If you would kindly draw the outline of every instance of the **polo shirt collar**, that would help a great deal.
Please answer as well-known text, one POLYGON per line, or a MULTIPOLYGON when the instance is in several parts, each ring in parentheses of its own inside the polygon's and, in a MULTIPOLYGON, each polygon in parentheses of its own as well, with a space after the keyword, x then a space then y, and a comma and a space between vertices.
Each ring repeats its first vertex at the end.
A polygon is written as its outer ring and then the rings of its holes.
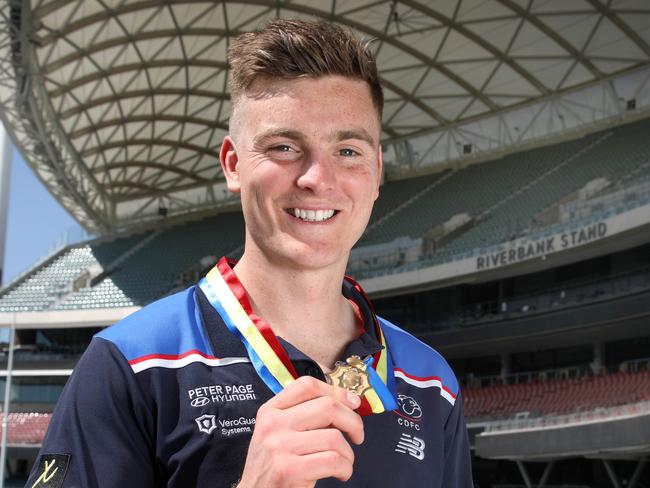
MULTIPOLYGON (((378 323, 371 304, 358 283, 346 276, 342 285, 342 294, 357 306, 362 320, 360 335, 347 346, 344 354, 344 358, 356 355, 363 357, 377 353, 382 347, 377 336, 378 323)), ((242 342, 229 331, 223 320, 210 303, 198 285, 195 289, 197 302, 205 330, 209 338, 215 357, 238 357, 247 356, 247 351, 242 342)), ((226 272, 227 276, 222 272, 226 282, 244 310, 253 318, 252 310, 248 296, 243 286, 232 269, 232 263, 223 258, 220 262, 220 268, 226 272)), ((311 359, 287 341, 279 337, 277 338, 287 353, 288 358, 292 361, 303 361, 311 359)), ((262 320, 258 316, 257 320, 262 320)))

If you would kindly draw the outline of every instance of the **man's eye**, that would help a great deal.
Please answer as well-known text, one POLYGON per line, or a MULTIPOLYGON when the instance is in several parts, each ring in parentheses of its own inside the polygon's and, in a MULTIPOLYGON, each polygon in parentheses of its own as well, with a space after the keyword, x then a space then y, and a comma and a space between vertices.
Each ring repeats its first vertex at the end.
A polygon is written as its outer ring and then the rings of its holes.
POLYGON ((292 149, 290 146, 286 145, 279 145, 271 147, 271 150, 275 151, 284 152, 288 152, 292 150, 292 149))
POLYGON ((358 153, 352 149, 346 148, 339 150, 339 154, 342 156, 351 157, 349 156, 354 156, 358 155, 358 153))

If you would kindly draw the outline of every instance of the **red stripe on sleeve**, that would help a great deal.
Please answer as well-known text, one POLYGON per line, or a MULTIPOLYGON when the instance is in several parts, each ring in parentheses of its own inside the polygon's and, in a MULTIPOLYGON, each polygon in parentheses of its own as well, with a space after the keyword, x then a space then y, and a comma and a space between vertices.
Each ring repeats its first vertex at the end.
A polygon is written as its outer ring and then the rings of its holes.
POLYGON ((207 359, 219 359, 214 356, 208 355, 198 350, 190 350, 179 355, 159 354, 151 354, 139 357, 128 361, 129 364, 132 365, 148 360, 153 359, 176 360, 181 359, 193 354, 197 354, 207 359))

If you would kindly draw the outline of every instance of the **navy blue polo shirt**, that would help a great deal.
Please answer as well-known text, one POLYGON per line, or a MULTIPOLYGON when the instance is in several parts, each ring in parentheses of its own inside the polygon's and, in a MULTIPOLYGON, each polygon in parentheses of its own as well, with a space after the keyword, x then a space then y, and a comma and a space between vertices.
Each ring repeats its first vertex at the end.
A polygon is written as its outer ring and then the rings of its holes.
MULTIPOLYGON (((70 377, 56 407, 38 459, 27 486, 61 487, 110 487, 231 488, 241 476, 258 408, 274 395, 257 375, 240 341, 234 337, 197 286, 155 302, 95 336, 70 377)), ((457 381, 444 359, 434 350, 384 319, 378 318, 395 368, 393 374, 399 408, 395 411, 363 417, 366 438, 361 446, 352 446, 355 454, 354 474, 346 484, 330 478, 316 483, 321 488, 341 486, 364 487, 407 486, 449 488, 472 488, 469 451, 457 381)), ((325 379, 317 363, 280 338, 298 374, 325 379)), ((372 326, 349 345, 344 357, 354 354, 363 357, 378 351, 380 346, 372 326)), ((373 323, 372 311, 359 291, 345 281, 342 293, 357 304, 366 324, 373 323)))

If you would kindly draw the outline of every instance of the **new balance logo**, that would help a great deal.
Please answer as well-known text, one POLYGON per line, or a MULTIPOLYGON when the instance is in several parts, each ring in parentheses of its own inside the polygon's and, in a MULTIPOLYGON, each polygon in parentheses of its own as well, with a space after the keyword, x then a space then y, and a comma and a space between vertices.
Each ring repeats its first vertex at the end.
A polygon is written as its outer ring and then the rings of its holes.
POLYGON ((424 458, 425 441, 418 437, 403 433, 395 449, 396 452, 408 454, 412 456, 419 460, 423 460, 424 458))

